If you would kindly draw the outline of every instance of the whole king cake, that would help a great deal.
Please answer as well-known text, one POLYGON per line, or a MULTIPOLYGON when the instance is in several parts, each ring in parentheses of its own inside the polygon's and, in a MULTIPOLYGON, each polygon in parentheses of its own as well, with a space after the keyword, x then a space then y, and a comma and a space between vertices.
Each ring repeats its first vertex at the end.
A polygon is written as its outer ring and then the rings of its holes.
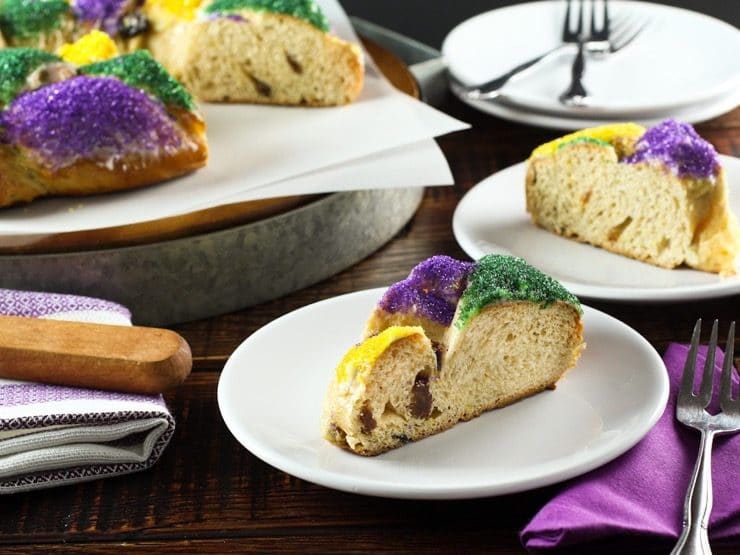
POLYGON ((583 348, 581 309, 579 301, 556 281, 516 257, 489 255, 472 264, 443 256, 435 256, 417 265, 406 279, 393 285, 386 291, 367 322, 364 341, 349 350, 337 367, 325 399, 322 416, 322 433, 329 442, 362 455, 375 455, 444 430, 487 411, 554 387, 566 371, 575 365, 583 348))
POLYGON ((61 56, 26 47, 0 48, 0 207, 47 195, 79 195, 128 189, 175 177, 203 166, 207 159, 205 126, 189 93, 175 80, 145 50, 119 56, 115 45, 103 32, 87 36, 60 49, 61 56))
POLYGON ((630 123, 591 128, 567 135, 535 149, 528 161, 526 180, 526 204, 534 223, 552 232, 666 268, 683 265, 710 272, 734 275, 740 248, 740 233, 737 221, 729 208, 725 175, 713 146, 698 135, 690 125, 672 120, 667 120, 648 129, 630 123))
POLYGON ((202 100, 321 106, 344 104, 355 99, 362 88, 364 68, 361 51, 357 45, 342 40, 331 34, 327 19, 313 0, 0 0, 0 30, 8 46, 29 46, 53 52, 62 44, 75 41, 92 30, 104 31, 115 41, 120 51, 127 52, 145 48, 194 94, 202 100))

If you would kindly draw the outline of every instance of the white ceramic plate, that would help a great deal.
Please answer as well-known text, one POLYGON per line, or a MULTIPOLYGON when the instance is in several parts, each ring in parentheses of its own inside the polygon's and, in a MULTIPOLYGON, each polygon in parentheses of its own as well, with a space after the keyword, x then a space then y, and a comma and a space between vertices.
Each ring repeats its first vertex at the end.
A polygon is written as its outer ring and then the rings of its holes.
MULTIPOLYGON (((567 52, 506 85, 504 93, 521 107, 565 116, 588 113, 592 116, 634 117, 652 112, 684 107, 719 98, 740 86, 740 58, 726 53, 740 51, 740 31, 728 24, 714 18, 686 10, 652 3, 615 0, 610 3, 610 15, 614 21, 629 18, 649 23, 643 32, 625 49, 602 60, 587 59, 584 85, 592 97, 592 104, 584 108, 564 106, 557 100, 570 81, 573 52, 567 52)), ((446 37, 442 50, 453 74, 465 84, 482 83, 559 44, 566 3, 546 1, 521 4, 483 13, 458 25, 446 37)))
POLYGON ((628 119, 646 126, 652 126, 669 117, 682 121, 694 124, 706 121, 731 111, 740 104, 740 86, 728 94, 707 102, 682 108, 660 112, 654 112, 644 116, 624 118, 609 118, 592 114, 581 114, 580 118, 575 115, 567 117, 557 114, 532 111, 521 109, 512 104, 507 103, 505 99, 501 101, 474 101, 460 97, 463 102, 481 111, 501 118, 519 123, 554 129, 567 130, 574 130, 620 122, 628 119))
POLYGON ((440 434, 375 457, 363 457, 346 452, 321 438, 320 415, 324 395, 335 367, 347 349, 359 339, 364 321, 384 289, 373 289, 333 298, 301 308, 268 324, 244 341, 227 361, 218 385, 218 402, 224 421, 237 440, 256 456, 286 473, 338 490, 387 497, 429 499, 471 498, 523 491, 570 478, 604 464, 635 445, 653 425, 664 410, 668 392, 667 374, 660 358, 647 341, 622 322, 588 307, 584 307, 585 338, 589 346, 576 367, 568 373, 554 391, 546 391, 505 408, 492 411, 440 434))
MULTIPOLYGON (((698 299, 729 296, 740 293, 740 275, 722 278, 715 274, 683 268, 668 270, 622 256, 548 232, 534 225, 526 211, 524 187, 525 177, 525 163, 520 163, 495 174, 473 187, 459 203, 453 217, 453 232, 458 242, 466 253, 476 259, 488 253, 501 253, 517 255, 559 280, 577 296, 610 300, 655 302, 698 299)), ((735 215, 740 215, 740 159, 721 155, 728 183, 730 205, 735 215)))

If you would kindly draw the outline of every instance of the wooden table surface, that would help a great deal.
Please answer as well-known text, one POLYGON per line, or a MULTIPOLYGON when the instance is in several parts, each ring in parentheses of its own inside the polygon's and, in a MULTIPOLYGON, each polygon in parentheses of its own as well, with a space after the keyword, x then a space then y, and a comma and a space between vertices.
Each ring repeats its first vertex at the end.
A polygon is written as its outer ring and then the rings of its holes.
MULTIPOLYGON (((451 221, 455 206, 465 192, 482 179, 527 157, 533 147, 556 136, 557 132, 514 124, 482 115, 451 99, 442 109, 473 125, 473 129, 441 138, 439 142, 453 171, 456 186, 428 188, 418 213, 398 235, 378 252, 338 275, 282 299, 215 318, 180 325, 174 328, 190 342, 194 357, 194 371, 182 387, 165 397, 178 425, 174 436, 157 465, 145 472, 83 484, 3 497, 0 512, 0 553, 26 553, 39 551, 105 553, 146 553, 154 551, 217 553, 230 552, 461 552, 522 553, 517 532, 557 490, 559 485, 508 496, 460 501, 410 501, 368 497, 339 492, 300 480, 270 467, 243 448, 226 429, 217 406, 216 391, 220 372, 229 355, 245 338, 280 315, 310 303, 344 293, 386 285, 403 278, 416 262, 439 252, 467 259, 452 236, 451 221)), ((720 318, 723 323, 739 317, 740 295, 725 299, 658 305, 588 303, 634 327, 661 352, 670 341, 688 341, 695 318, 720 318)), ((740 156, 740 108, 697 129, 723 153, 740 156)), ((666 552, 666 546, 641 546, 639 553, 666 552)), ((603 545, 598 552, 637 552, 603 545)))

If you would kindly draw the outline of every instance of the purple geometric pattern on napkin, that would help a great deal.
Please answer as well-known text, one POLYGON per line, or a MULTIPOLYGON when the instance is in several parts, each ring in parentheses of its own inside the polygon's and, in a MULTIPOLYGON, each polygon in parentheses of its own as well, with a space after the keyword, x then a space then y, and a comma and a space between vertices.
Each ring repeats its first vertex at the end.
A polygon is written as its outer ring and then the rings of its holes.
POLYGON ((23 429, 39 429, 47 426, 66 425, 82 425, 117 424, 133 419, 166 418, 174 431, 174 421, 170 415, 162 412, 152 411, 118 411, 116 412, 102 412, 67 414, 68 413, 19 417, 0 419, 0 431, 5 431, 23 429))
MULTIPOLYGON (((671 344, 663 357, 669 375, 670 393, 666 409, 654 428, 633 448, 610 463, 567 483, 563 489, 539 511, 521 533, 522 544, 531 553, 544 553, 566 549, 575 553, 597 553, 593 542, 624 543, 634 547, 662 541, 667 547, 678 538, 681 528, 683 501, 699 448, 699 433, 677 422, 675 417, 676 399, 688 350, 687 345, 671 344)), ((719 436, 715 439, 712 460, 712 478, 714 493, 714 505, 709 524, 709 537, 715 545, 740 547, 740 434, 719 436)), ((724 356, 721 350, 717 348, 715 362, 715 384, 719 384, 719 377, 724 356)), ((697 368, 703 368, 707 350, 703 345, 698 352, 697 368)), ((717 412, 716 394, 709 408, 710 413, 717 412)), ((733 382, 737 385, 738 375, 734 371, 733 382)))
POLYGON ((0 288, 0 314, 13 316, 36 317, 42 317, 65 312, 84 312, 97 311, 118 313, 130 319, 132 315, 128 309, 114 302, 83 296, 42 292, 20 291, 0 288))
MULTIPOLYGON (((145 396, 118 392, 50 385, 49 384, 29 383, 5 385, 0 386, 0 407, 8 406, 27 405, 50 402, 74 400, 82 401, 93 400, 126 401, 149 401, 161 404, 160 397, 156 395, 145 396)), ((2 419, 0 419, 0 427, 2 424, 2 419)))
POLYGON ((166 444, 158 442, 151 455, 147 461, 135 463, 122 463, 98 465, 81 466, 50 471, 31 473, 0 481, 0 494, 4 491, 13 491, 21 488, 25 489, 54 486, 58 483, 67 484, 105 477, 109 477, 131 473, 147 469, 152 466, 159 457, 166 444))

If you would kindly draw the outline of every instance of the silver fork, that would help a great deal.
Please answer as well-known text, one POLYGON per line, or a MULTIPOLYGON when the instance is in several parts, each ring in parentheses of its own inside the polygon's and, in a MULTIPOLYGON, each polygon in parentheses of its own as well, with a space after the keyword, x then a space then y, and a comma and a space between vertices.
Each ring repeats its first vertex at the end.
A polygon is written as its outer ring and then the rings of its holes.
MULTIPOLYGON (((570 24, 570 0, 568 0, 568 4, 562 27, 561 38, 561 43, 547 52, 519 65, 503 74, 482 84, 469 86, 459 81, 448 71, 450 86, 457 96, 473 100, 492 100, 501 95, 503 87, 512 79, 522 75, 528 70, 573 48, 573 45, 579 43, 579 33, 572 31, 570 24)), ((616 42, 612 43, 608 38, 603 41, 585 41, 583 47, 587 53, 602 56, 619 50, 634 38, 628 26, 622 22, 613 22, 614 36, 627 37, 629 40, 623 44, 616 42)))
MULTIPOLYGON (((450 74, 450 85, 455 93, 472 100, 491 100, 499 96, 505 84, 514 77, 519 75, 543 61, 561 53, 579 41, 579 34, 571 31, 569 22, 570 14, 570 0, 569 0, 564 20, 560 44, 547 52, 515 67, 509 71, 491 80, 479 85, 471 86, 464 85, 450 74)), ((603 44, 594 45, 596 50, 603 50, 603 44)), ((584 47, 590 51, 591 45, 587 43, 584 47)))
MULTIPOLYGON (((591 0, 589 30, 586 34, 583 25, 585 5, 585 0, 580 0, 580 6, 576 28, 571 33, 577 36, 578 50, 571 69, 571 81, 569 86, 559 97, 560 102, 568 106, 582 107, 588 104, 588 94, 582 82, 583 75, 585 70, 585 55, 586 45, 590 45, 588 52, 596 55, 597 57, 617 52, 632 42, 644 28, 644 24, 635 25, 626 23, 618 27, 613 25, 609 15, 608 0, 602 0, 602 9, 601 26, 597 27, 596 18, 596 0, 591 0)), ((572 0, 567 0, 566 19, 566 24, 569 23, 572 0)))
POLYGON ((740 399, 732 399, 732 380, 734 349, 735 321, 731 322, 726 345, 720 384, 720 412, 713 416, 705 410, 712 398, 718 323, 715 319, 712 329, 699 393, 695 395, 693 389, 696 361, 701 328, 701 318, 695 325, 677 400, 676 418, 682 423, 699 431, 701 435, 699 452, 685 500, 682 533, 670 555, 680 555, 711 554, 708 538, 708 523, 712 508, 711 457, 713 439, 716 434, 732 433, 740 430, 740 399))
MULTIPOLYGON (((572 66, 572 75, 571 82, 568 88, 559 98, 562 103, 571 106, 583 106, 588 94, 582 83, 582 78, 585 68, 584 48, 587 41, 607 42, 609 38, 609 30, 608 2, 604 0, 603 5, 603 16, 601 28, 596 28, 595 10, 595 0, 591 0, 591 7, 590 30, 588 35, 584 35, 583 24, 585 4, 584 0, 580 0, 580 7, 576 29, 572 32, 577 38, 578 50, 572 66)), ((568 0, 566 12, 566 22, 570 22, 571 0, 568 0)))

